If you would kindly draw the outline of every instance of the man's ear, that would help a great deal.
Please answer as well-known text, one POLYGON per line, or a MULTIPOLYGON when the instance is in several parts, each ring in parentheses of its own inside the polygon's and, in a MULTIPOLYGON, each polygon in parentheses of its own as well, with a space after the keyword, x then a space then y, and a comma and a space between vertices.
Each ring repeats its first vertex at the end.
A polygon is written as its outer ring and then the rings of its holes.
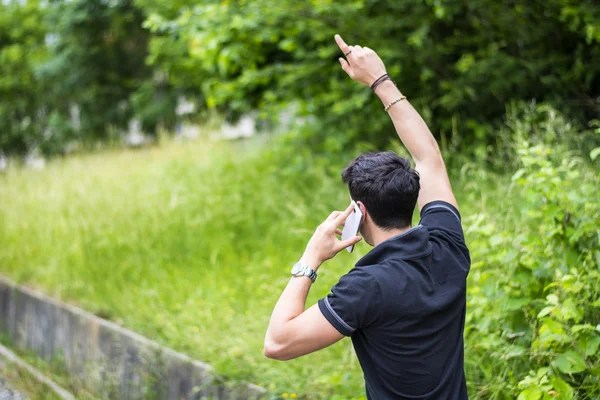
POLYGON ((362 219, 361 224, 366 220, 367 212, 365 205, 360 201, 356 201, 356 203, 359 207, 363 216, 362 219))

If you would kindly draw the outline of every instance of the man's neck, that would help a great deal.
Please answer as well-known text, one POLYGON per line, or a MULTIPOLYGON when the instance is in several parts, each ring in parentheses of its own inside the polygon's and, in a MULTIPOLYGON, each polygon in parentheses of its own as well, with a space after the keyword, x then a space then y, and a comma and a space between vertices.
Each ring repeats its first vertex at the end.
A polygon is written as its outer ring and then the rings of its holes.
POLYGON ((378 229, 374 232, 373 233, 373 245, 376 246, 385 241, 393 237, 403 233, 411 229, 410 225, 409 227, 401 229, 383 230, 378 229))

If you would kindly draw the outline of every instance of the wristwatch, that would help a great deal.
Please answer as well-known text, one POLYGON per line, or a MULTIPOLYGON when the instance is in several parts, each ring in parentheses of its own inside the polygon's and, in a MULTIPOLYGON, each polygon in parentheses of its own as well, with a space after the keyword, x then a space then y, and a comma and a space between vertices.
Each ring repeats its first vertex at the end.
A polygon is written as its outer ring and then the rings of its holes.
POLYGON ((317 277, 317 273, 305 264, 301 262, 297 262, 293 267, 291 271, 291 274, 296 277, 301 276, 306 276, 310 278, 313 283, 315 282, 317 277))

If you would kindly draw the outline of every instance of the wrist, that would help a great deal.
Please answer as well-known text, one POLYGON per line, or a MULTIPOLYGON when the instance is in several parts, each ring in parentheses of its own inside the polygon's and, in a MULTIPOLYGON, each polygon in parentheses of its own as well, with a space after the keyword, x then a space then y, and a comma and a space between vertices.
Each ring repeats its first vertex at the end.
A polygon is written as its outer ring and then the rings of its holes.
POLYGON ((402 96, 402 94, 396 86, 392 80, 386 80, 378 85, 375 89, 375 94, 384 102, 388 101, 392 97, 396 98, 397 97, 402 96))
POLYGON ((315 253, 306 250, 300 260, 301 263, 305 264, 310 268, 315 271, 319 268, 322 263, 322 262, 319 257, 317 257, 315 253))

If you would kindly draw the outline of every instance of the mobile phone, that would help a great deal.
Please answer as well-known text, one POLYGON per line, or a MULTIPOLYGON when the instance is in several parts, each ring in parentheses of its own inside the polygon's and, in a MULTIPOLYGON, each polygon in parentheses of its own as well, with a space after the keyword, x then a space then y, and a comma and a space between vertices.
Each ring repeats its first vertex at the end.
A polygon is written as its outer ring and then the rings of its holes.
MULTIPOLYGON (((357 235, 361 224, 363 215, 359 207, 353 199, 351 202, 354 208, 354 210, 346 219, 342 233, 342 240, 346 240, 351 238, 357 235)), ((354 245, 352 245, 348 247, 347 246, 346 250, 351 253, 353 251, 354 245)))

